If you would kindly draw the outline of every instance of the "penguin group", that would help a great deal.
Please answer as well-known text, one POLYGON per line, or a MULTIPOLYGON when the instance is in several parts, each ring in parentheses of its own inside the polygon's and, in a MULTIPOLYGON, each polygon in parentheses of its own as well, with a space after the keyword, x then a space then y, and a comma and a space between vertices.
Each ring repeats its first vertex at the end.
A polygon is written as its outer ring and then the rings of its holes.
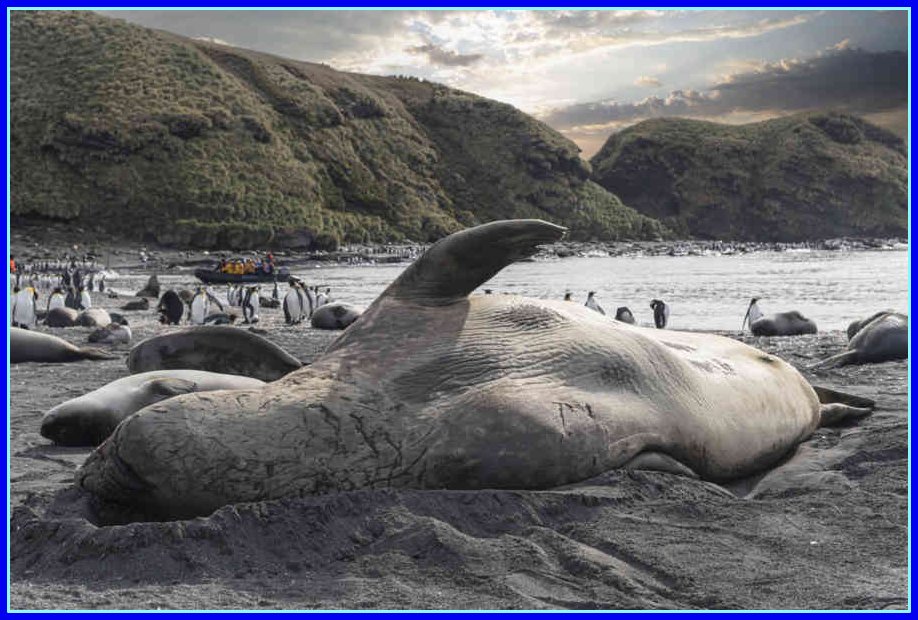
MULTIPOLYGON (((669 306, 663 301, 659 299, 652 299, 649 306, 652 310, 653 323, 656 328, 663 329, 667 327, 669 315, 669 306)), ((630 309, 626 306, 621 306, 616 309, 614 319, 618 321, 634 325, 636 321, 634 316, 630 309)), ((595 291, 589 291, 584 305, 599 314, 606 315, 606 313, 597 300, 595 291)), ((564 301, 573 301, 571 292, 566 292, 564 296, 564 301)))

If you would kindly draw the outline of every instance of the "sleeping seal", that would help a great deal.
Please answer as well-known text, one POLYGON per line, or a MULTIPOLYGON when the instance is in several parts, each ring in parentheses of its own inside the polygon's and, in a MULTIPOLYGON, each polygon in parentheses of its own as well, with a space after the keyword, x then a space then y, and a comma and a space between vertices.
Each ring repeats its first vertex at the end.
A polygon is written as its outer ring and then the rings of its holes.
POLYGON ((248 389, 263 386, 264 382, 251 378, 192 370, 166 370, 143 373, 121 378, 93 391, 55 406, 44 415, 41 422, 41 435, 60 445, 73 446, 95 446, 105 440, 120 422, 138 410, 150 404, 181 394, 226 389, 248 389))
POLYGON ((757 303, 760 298, 753 297, 750 302, 741 329, 745 329, 747 319, 751 333, 756 336, 789 336, 818 333, 815 322, 805 317, 796 310, 774 314, 767 316, 760 310, 757 303))
POLYGON ((137 344, 129 353, 127 364, 131 373, 168 369, 194 369, 253 377, 265 381, 273 381, 301 367, 302 363, 272 342, 259 336, 244 330, 226 326, 195 326, 152 337, 137 344))
POLYGON ((537 219, 487 223, 441 239, 400 275, 316 362, 260 389, 182 395, 147 407, 123 422, 85 462, 76 475, 77 484, 102 499, 129 504, 164 517, 202 516, 228 503, 379 487, 476 489, 483 488, 546 489, 587 479, 614 468, 654 468, 719 481, 746 476, 774 465, 823 422, 869 413, 870 409, 820 403, 820 397, 799 372, 781 360, 728 337, 636 327, 610 319, 578 304, 505 295, 469 295, 507 265, 533 254, 539 244, 557 241, 565 229, 537 219))
POLYGON ((875 314, 862 321, 852 323, 848 329, 849 339, 848 350, 824 360, 812 367, 817 368, 836 367, 855 364, 877 363, 908 358, 908 316, 890 311, 884 311, 875 314))
POLYGON ((86 359, 95 360, 113 359, 117 356, 108 353, 100 349, 89 347, 80 348, 60 338, 39 332, 12 327, 10 331, 10 363, 37 362, 53 363, 78 361, 86 359))
POLYGON ((310 323, 312 327, 320 329, 345 329, 360 317, 363 312, 363 308, 349 304, 340 302, 333 302, 324 304, 315 310, 310 319, 310 323))
POLYGON ((44 321, 45 325, 52 327, 69 327, 77 325, 79 313, 74 309, 67 307, 56 307, 49 310, 46 315, 44 321))

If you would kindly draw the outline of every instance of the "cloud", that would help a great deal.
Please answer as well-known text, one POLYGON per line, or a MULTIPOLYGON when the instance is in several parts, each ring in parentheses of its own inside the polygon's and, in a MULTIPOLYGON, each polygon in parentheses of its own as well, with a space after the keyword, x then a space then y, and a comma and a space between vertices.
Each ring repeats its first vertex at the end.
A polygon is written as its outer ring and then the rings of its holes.
POLYGON ((429 62, 434 65, 454 67, 463 67, 472 65, 481 60, 485 56, 482 54, 461 54, 429 43, 427 44, 406 48, 406 51, 413 54, 426 56, 429 62))
POLYGON ((707 90, 675 90, 665 97, 651 97, 631 102, 603 101, 577 104, 551 111, 543 116, 543 120, 556 129, 580 132, 604 129, 608 132, 645 119, 667 116, 684 116, 714 119, 747 115, 778 115, 820 108, 840 109, 859 114, 866 114, 899 109, 908 105, 908 58, 904 52, 887 52, 875 53, 844 47, 807 59, 786 59, 772 63, 760 63, 744 72, 730 75, 707 90))
POLYGON ((662 82, 658 78, 650 76, 640 76, 635 80, 634 84, 640 86, 654 87, 658 87, 662 86, 662 82))

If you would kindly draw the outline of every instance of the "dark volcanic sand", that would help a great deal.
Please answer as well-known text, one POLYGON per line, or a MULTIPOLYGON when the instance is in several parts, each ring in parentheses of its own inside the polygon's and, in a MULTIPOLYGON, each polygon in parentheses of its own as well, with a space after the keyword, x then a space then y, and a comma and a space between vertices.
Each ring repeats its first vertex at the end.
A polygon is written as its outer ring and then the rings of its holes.
MULTIPOLYGON (((896 362, 806 374, 812 382, 876 399, 877 412, 856 426, 818 430, 788 462, 765 478, 732 484, 736 496, 715 485, 662 473, 616 471, 568 488, 549 491, 366 491, 224 507, 210 516, 189 521, 100 526, 71 478, 90 450, 54 447, 38 434, 40 417, 51 406, 127 374, 123 358, 114 361, 15 365, 10 370, 11 526, 11 608, 26 608, 446 608, 678 608, 907 608, 907 362, 896 362)), ((746 340, 801 367, 843 349, 844 334, 833 332, 796 338, 746 340)), ((285 327, 279 320, 280 310, 261 310, 270 338, 304 361, 314 358, 336 335, 303 327, 285 327)), ((163 329, 152 321, 153 311, 128 312, 136 341, 163 329)), ((85 342, 89 328, 47 330, 78 343, 85 342)), ((100 305, 113 309, 124 302, 95 296, 100 305)))

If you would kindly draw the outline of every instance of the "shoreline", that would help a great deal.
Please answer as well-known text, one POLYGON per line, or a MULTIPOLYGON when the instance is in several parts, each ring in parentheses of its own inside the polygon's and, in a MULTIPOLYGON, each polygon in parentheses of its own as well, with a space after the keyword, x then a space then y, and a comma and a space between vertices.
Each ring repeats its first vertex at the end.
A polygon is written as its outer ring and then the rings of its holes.
MULTIPOLYGON (((379 244, 347 244, 334 251, 289 250, 268 248, 216 251, 178 248, 114 237, 77 226, 66 230, 60 225, 42 225, 30 222, 13 227, 9 231, 10 251, 19 263, 57 259, 66 256, 91 256, 105 269, 169 269, 179 267, 204 267, 216 263, 221 256, 248 256, 273 251, 280 264, 297 266, 310 263, 369 265, 412 262, 432 244, 391 243, 379 244)), ((902 251, 908 249, 908 238, 865 238, 843 237, 839 238, 793 242, 682 240, 654 241, 564 241, 544 246, 532 259, 537 260, 579 257, 663 256, 699 256, 710 255, 735 256, 761 252, 840 251, 902 251)))

